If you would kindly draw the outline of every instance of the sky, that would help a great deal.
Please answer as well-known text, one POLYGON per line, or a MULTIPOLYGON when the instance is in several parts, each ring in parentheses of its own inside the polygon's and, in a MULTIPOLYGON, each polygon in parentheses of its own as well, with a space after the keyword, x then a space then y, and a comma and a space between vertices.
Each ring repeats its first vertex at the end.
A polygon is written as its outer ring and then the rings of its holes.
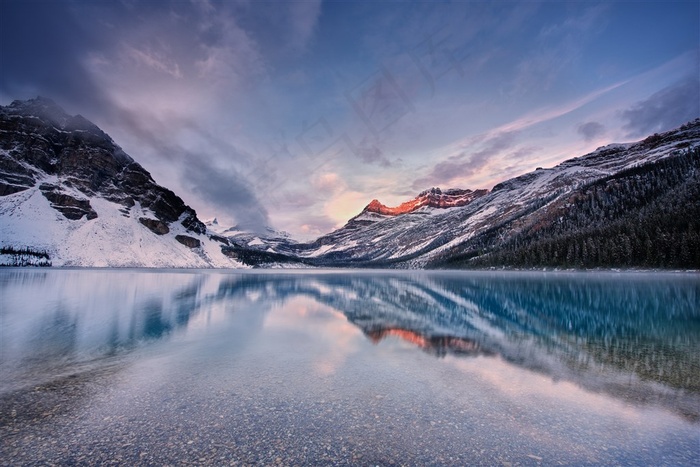
POLYGON ((259 231, 269 226, 303 240, 312 239, 341 226, 375 198, 392 207, 431 187, 480 189, 540 167, 548 167, 611 143, 634 141, 700 117, 700 1, 541 2, 465 1, 447 2, 136 0, 109 1, 61 0, 1 0, 0 5, 0 106, 39 95, 52 99, 71 114, 81 114, 102 128, 161 184, 175 191, 205 219, 217 217, 219 223, 259 231))

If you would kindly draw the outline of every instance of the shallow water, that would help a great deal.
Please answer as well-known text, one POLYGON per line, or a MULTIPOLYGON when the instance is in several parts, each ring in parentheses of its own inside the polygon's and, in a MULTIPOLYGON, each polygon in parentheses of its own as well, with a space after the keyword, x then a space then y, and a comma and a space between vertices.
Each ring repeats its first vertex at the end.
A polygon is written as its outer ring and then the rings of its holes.
POLYGON ((306 271, 36 270, 0 269, 0 461, 4 464, 41 463, 209 464, 496 465, 577 464, 692 465, 700 462, 700 276, 691 274, 306 271))

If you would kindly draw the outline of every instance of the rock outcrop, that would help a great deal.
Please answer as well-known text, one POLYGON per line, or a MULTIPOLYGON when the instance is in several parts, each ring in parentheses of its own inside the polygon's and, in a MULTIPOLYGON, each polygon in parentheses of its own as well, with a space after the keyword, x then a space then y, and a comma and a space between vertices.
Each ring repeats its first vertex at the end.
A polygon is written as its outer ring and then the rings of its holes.
POLYGON ((15 101, 7 106, 0 106, 0 247, 5 253, 0 255, 0 265, 31 265, 110 267, 239 267, 244 265, 222 252, 222 243, 209 237, 207 228, 198 218, 194 210, 172 191, 156 183, 149 173, 129 156, 102 130, 80 115, 70 116, 51 100, 39 97, 28 101, 15 101))
POLYGON ((403 203, 395 207, 388 207, 384 205, 376 199, 373 200, 365 207, 363 212, 370 212, 383 215, 396 216, 413 212, 425 206, 442 209, 454 207, 465 206, 478 198, 487 194, 488 190, 482 189, 473 191, 468 189, 451 189, 443 191, 439 188, 433 188, 422 192, 415 198, 409 201, 403 203))
POLYGON ((76 220, 85 216, 93 220, 97 215, 90 205, 88 198, 98 196, 128 208, 139 202, 142 208, 150 209, 158 220, 165 224, 179 222, 189 231, 200 234, 206 232, 206 227, 197 217, 195 211, 173 192, 157 184, 146 170, 129 156, 103 131, 80 115, 70 116, 49 99, 40 97, 27 101, 15 101, 7 107, 0 107, 0 197, 26 190, 34 186, 40 178, 55 177, 55 183, 41 185, 41 191, 55 209, 69 219, 76 220))

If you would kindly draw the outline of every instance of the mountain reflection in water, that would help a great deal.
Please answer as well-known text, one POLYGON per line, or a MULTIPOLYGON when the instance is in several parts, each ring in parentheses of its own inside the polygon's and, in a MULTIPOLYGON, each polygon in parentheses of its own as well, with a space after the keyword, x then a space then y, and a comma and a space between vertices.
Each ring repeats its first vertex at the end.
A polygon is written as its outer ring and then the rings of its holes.
POLYGON ((7 270, 0 272, 2 331, 0 369, 5 377, 0 387, 2 393, 60 373, 64 367, 122 354, 153 341, 169 339, 192 326, 215 326, 210 316, 215 308, 228 315, 253 308, 258 311, 247 327, 260 330, 269 311, 301 296, 336 310, 380 347, 385 339, 399 339, 438 357, 490 357, 594 391, 632 402, 664 406, 696 422, 700 417, 700 281, 697 275, 667 274, 494 273, 329 271, 297 273, 192 271, 7 270))

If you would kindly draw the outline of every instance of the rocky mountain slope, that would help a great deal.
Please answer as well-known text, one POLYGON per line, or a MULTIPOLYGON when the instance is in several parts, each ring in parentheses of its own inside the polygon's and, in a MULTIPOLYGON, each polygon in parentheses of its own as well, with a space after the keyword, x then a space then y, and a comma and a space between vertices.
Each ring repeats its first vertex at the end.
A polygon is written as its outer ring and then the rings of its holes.
POLYGON ((109 136, 82 116, 70 116, 49 99, 39 97, 28 101, 16 101, 5 107, 0 107, 0 248, 0 264, 51 264, 55 266, 216 267, 241 266, 239 262, 226 256, 221 249, 222 244, 207 233, 207 228, 197 217, 196 212, 171 191, 155 183, 151 175, 122 150, 109 136))
POLYGON ((69 116, 49 99, 39 98, 0 107, 0 264, 30 265, 168 267, 310 266, 406 268, 537 267, 637 267, 700 268, 700 130, 700 118, 667 133, 653 135, 640 142, 604 146, 591 153, 502 182, 489 191, 433 188, 394 208, 373 200, 343 227, 310 243, 297 243, 286 234, 270 230, 260 235, 221 226, 214 220, 205 225, 182 199, 159 184, 106 134, 82 116, 69 116))
POLYGON ((381 215, 396 216, 414 212, 425 206, 433 208, 445 208, 465 206, 475 199, 485 195, 489 191, 481 189, 476 191, 456 189, 443 191, 438 188, 432 188, 421 193, 415 198, 396 207, 387 207, 375 199, 366 206, 362 213, 376 213, 381 215))
POLYGON ((700 180, 700 120, 695 120, 675 130, 651 136, 637 143, 607 145, 587 155, 568 160, 552 168, 540 169, 496 185, 491 191, 442 191, 433 189, 396 208, 388 208, 375 200, 343 227, 308 244, 276 246, 277 251, 300 257, 312 264, 403 268, 508 266, 597 267, 637 266, 654 267, 700 267, 700 222, 691 221, 699 218, 700 180), (459 203, 423 202, 425 198, 440 199, 454 194, 467 196, 459 203), (635 221, 651 233, 644 238, 639 227, 632 236, 631 227, 635 221))

